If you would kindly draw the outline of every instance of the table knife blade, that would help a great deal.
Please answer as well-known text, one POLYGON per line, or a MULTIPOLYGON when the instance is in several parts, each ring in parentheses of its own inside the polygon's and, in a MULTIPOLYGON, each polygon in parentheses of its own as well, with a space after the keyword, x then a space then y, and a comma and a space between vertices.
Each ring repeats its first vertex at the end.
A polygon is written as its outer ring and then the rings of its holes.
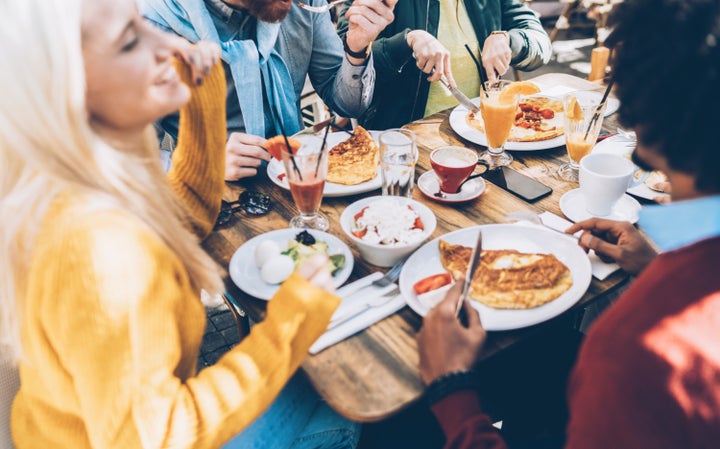
POLYGON ((465 106, 468 110, 477 112, 480 108, 472 102, 469 98, 456 87, 452 88, 447 80, 444 76, 439 80, 463 106, 465 106))
POLYGON ((478 235, 476 243, 473 249, 466 274, 462 292, 456 307, 456 316, 458 315, 462 307, 463 302, 467 299, 473 276, 480 262, 482 250, 482 234, 481 230, 478 230, 478 235))

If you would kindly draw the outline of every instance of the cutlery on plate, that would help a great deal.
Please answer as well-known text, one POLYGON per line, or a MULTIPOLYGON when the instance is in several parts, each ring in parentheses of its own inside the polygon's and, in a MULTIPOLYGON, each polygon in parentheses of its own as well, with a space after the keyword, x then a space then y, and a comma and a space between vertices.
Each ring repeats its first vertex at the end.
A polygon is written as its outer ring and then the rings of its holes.
POLYGON ((324 5, 320 6, 312 6, 304 3, 300 1, 297 1, 297 5, 301 8, 308 11, 315 13, 322 13, 326 12, 335 6, 346 1, 347 0, 335 0, 324 5))
POLYGON ((341 324, 370 309, 384 305, 397 297, 400 292, 397 287, 389 292, 382 295, 373 297, 368 300, 353 305, 342 311, 342 313, 332 317, 327 328, 328 330, 336 327, 341 324))
POLYGON ((456 306, 455 315, 459 316, 460 311, 464 302, 466 301, 472 281, 472 278, 479 264, 481 258, 482 248, 482 231, 478 229, 478 235, 476 243, 473 249, 466 274, 462 292, 456 306))
POLYGON ((451 87, 444 75, 440 79, 441 84, 445 86, 457 100, 470 111, 479 112, 480 110, 478 106, 474 104, 471 100, 456 87, 455 88, 451 87))
POLYGON ((403 259, 398 262, 392 267, 388 270, 386 274, 380 278, 375 280, 371 283, 363 286, 357 289, 344 294, 347 297, 358 293, 369 287, 380 287, 378 288, 386 287, 391 284, 395 282, 399 277, 401 271, 404 264, 407 259, 403 259))
POLYGON ((579 239, 579 236, 573 234, 569 234, 548 225, 544 223, 541 217, 537 213, 530 211, 515 211, 517 212, 512 212, 505 215, 504 220, 508 222, 527 221, 534 224, 542 226, 547 229, 551 230, 564 236, 572 238, 576 240, 579 239))

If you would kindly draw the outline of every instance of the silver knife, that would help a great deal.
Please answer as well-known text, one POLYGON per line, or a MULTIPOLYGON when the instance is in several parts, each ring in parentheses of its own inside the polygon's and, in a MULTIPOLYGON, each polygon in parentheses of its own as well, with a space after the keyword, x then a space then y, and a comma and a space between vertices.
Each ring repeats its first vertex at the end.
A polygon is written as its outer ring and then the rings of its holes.
POLYGON ((472 278, 480 262, 482 250, 482 234, 481 230, 478 230, 478 235, 477 240, 472 252, 466 274, 462 292, 456 307, 455 315, 458 316, 464 302, 467 298, 472 280, 472 278))
POLYGON ((452 88, 446 78, 443 75, 440 79, 440 81, 451 93, 461 104, 471 111, 477 112, 479 111, 479 107, 473 103, 470 99, 457 88, 452 88))

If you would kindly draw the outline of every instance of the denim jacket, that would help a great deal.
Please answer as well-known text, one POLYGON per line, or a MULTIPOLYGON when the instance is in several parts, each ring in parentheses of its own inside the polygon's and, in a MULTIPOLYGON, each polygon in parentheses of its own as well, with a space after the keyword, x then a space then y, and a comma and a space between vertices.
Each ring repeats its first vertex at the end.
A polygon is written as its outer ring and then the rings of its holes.
MULTIPOLYGON (((292 80, 299 117, 300 99, 307 75, 318 94, 328 107, 342 116, 357 117, 366 110, 372 100, 375 78, 372 55, 364 66, 352 66, 345 56, 342 44, 328 13, 318 14, 303 10, 293 3, 288 15, 281 24, 275 48, 286 63, 292 80)), ((254 36, 257 21, 244 10, 232 8, 219 0, 204 0, 221 39, 248 39, 254 36)), ((227 118, 228 132, 246 132, 233 79, 227 76, 227 118)), ((161 127, 172 135, 177 137, 178 115, 173 115, 162 120, 161 127)), ((272 118, 266 114, 266 129, 273 130, 272 118)), ((326 0, 311 0, 304 2, 313 5, 324 4, 326 0)), ((151 20, 162 28, 167 28, 164 24, 151 20)), ((230 74, 228 65, 224 63, 226 72, 230 74)))

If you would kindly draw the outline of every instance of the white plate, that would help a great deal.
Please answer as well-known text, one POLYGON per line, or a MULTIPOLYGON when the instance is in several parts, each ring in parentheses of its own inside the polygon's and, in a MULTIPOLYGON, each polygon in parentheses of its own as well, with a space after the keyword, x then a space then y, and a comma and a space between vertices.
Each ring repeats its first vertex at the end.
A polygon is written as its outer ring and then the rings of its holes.
POLYGON ((482 177, 475 178, 468 181, 463 184, 460 192, 454 194, 444 193, 439 198, 436 194, 440 191, 440 181, 433 170, 429 170, 420 176, 417 181, 417 185, 421 192, 427 197, 435 201, 443 203, 461 203, 470 201, 480 196, 486 190, 486 183, 482 177))
MULTIPOLYGON (((380 168, 378 165, 376 177, 369 181, 354 185, 345 185, 326 182, 323 192, 323 197, 337 197, 348 196, 380 189, 382 184, 380 168)), ((267 167, 267 174, 271 181, 284 189, 289 190, 289 184, 285 176, 280 179, 280 175, 285 175, 285 169, 281 161, 272 158, 267 167)), ((336 132, 328 134, 327 143, 329 149, 341 142, 346 140, 351 136, 346 132, 336 132)), ((369 131, 377 143, 381 131, 369 131)))
MULTIPOLYGON (((467 140, 480 145, 487 146, 487 139, 485 133, 478 130, 468 124, 466 118, 469 111, 462 105, 458 105, 450 114, 449 121, 452 128, 456 133, 467 140)), ((565 145, 565 139, 564 134, 554 138, 535 142, 506 142, 505 147, 506 150, 520 151, 532 151, 549 149, 565 145)), ((479 97, 472 99, 473 103, 479 105, 479 97)))
MULTIPOLYGON (((630 159, 632 153, 634 149, 633 141, 621 135, 614 135, 596 144, 592 151, 594 153, 609 153, 619 155, 630 159)), ((651 189, 643 182, 628 188, 627 192, 635 196, 650 200, 654 200, 655 198, 669 196, 669 194, 656 191, 651 189)))
MULTIPOLYGON (((259 235, 247 241, 234 252, 229 264, 229 274, 234 283, 242 290, 248 294, 261 299, 269 300, 280 286, 265 283, 260 278, 260 270, 254 263, 254 250, 260 242, 266 240, 271 240, 277 243, 281 250, 287 247, 288 242, 304 230, 293 228, 272 231, 259 235)), ((328 255, 343 254, 345 258, 345 265, 333 278, 337 288, 349 278, 354 265, 354 259, 348 246, 335 236, 321 231, 307 230, 317 240, 326 242, 328 246, 328 255)))
MULTIPOLYGON (((587 211, 585 205, 585 198, 579 187, 567 192, 560 198, 559 205, 561 210, 566 217, 574 222, 585 220, 595 216, 587 211)), ((634 224, 638 221, 638 214, 641 207, 637 200, 627 195, 623 195, 617 202, 609 215, 602 217, 610 220, 621 221, 627 221, 634 224)))
MULTIPOLYGON (((512 224, 496 224, 473 227, 452 232, 439 237, 448 242, 472 247, 476 241, 478 228, 483 231, 483 249, 511 249, 531 253, 552 253, 570 269, 573 280, 573 284, 569 290, 553 301, 531 309, 493 309, 471 299, 471 303, 479 312, 485 329, 495 331, 516 329, 536 324, 550 319, 567 310, 579 300, 588 289, 591 279, 591 266, 587 255, 577 244, 576 240, 542 228, 512 224)), ((428 312, 428 307, 420 302, 412 288, 415 282, 430 275, 445 272, 441 264, 437 238, 418 249, 405 264, 399 280, 399 286, 409 305, 414 311, 423 316, 428 312)))

